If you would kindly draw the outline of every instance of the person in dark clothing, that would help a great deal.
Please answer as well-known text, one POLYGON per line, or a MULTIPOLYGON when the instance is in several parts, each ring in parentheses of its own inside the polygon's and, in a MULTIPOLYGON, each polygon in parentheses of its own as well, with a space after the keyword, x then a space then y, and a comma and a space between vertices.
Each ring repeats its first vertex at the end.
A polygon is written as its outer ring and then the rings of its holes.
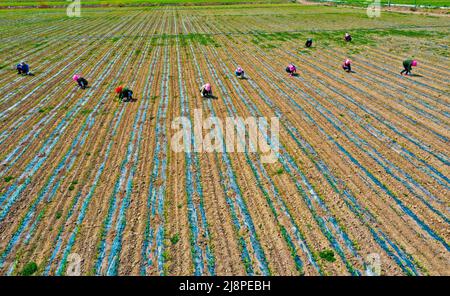
POLYGON ((212 97, 212 89, 210 83, 207 83, 201 87, 200 90, 201 96, 207 98, 212 97))
POLYGON ((311 47, 313 42, 312 38, 308 38, 305 44, 306 47, 309 48, 311 47))
POLYGON ((345 33, 344 39, 347 43, 348 42, 352 41, 352 38, 350 34, 349 33, 345 33))
POLYGON ((132 101, 133 99, 132 94, 133 96, 133 92, 129 89, 125 87, 120 86, 115 89, 115 91, 118 95, 119 93, 119 99, 123 101, 124 102, 132 101))
POLYGON ((236 78, 237 77, 243 79, 246 77, 244 76, 245 74, 242 68, 240 67, 238 67, 235 71, 236 78))
POLYGON ((408 59, 403 62, 404 71, 403 69, 400 73, 402 76, 405 72, 405 75, 411 75, 411 73, 412 67, 413 67, 417 66, 417 62, 416 60, 408 59))
POLYGON ((26 65, 26 63, 22 61, 21 63, 16 66, 16 68, 18 72, 19 75, 23 75, 21 74, 28 75, 29 73, 29 67, 27 63, 26 65))
POLYGON ((285 70, 286 70, 287 73, 289 73, 289 76, 293 76, 296 75, 296 69, 295 65, 293 65, 292 63, 288 65, 285 70))
POLYGON ((78 84, 81 89, 85 89, 88 85, 88 81, 84 78, 77 74, 73 76, 73 80, 78 83, 78 84))

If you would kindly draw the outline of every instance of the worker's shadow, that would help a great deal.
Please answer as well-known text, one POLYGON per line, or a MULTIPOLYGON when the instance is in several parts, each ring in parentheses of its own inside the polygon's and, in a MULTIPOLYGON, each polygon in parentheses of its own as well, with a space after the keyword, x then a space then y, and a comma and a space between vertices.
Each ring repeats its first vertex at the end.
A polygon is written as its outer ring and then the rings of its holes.
POLYGON ((137 99, 135 98, 128 100, 122 102, 127 103, 133 103, 137 101, 137 99))
POLYGON ((298 73, 294 73, 289 76, 295 77, 298 77, 300 75, 298 73))
POLYGON ((415 77, 424 77, 422 75, 418 74, 411 74, 408 76, 415 77))
POLYGON ((209 95, 207 96, 202 97, 205 99, 217 100, 219 98, 217 96, 211 95, 209 95))

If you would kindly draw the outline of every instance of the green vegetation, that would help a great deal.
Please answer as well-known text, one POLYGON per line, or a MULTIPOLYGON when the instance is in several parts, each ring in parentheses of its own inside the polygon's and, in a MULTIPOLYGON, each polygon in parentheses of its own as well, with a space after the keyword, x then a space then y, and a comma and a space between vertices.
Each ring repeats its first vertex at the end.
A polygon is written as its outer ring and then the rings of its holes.
MULTIPOLYGON (((381 5, 387 5, 391 4, 398 5, 400 4, 407 5, 428 6, 443 7, 445 6, 448 7, 450 6, 450 0, 381 0, 381 5)), ((349 4, 361 6, 366 6, 370 3, 373 3, 373 1, 361 0, 310 0, 313 2, 330 2, 340 4, 349 4)))
MULTIPOLYGON (((83 0, 82 3, 84 5, 89 5, 128 6, 155 5, 174 5, 213 4, 222 4, 245 3, 284 3, 289 2, 286 0, 83 0)), ((1 2, 0 1, 0 6, 67 6, 68 2, 60 0, 18 0, 14 1, 10 0, 6 0, 1 2)))
POLYGON ((19 275, 26 276, 30 276, 34 274, 38 269, 38 267, 36 263, 34 262, 28 262, 20 272, 19 275))
POLYGON ((45 113, 52 110, 54 107, 50 106, 48 107, 41 108, 37 111, 40 113, 45 113))
POLYGON ((62 212, 60 211, 59 210, 56 214, 56 219, 60 219, 62 215, 62 212))
POLYGON ((83 115, 87 115, 91 113, 93 110, 89 109, 83 109, 80 113, 83 115))
POLYGON ((334 258, 334 253, 333 251, 328 249, 329 250, 324 250, 320 252, 319 253, 320 258, 321 258, 328 262, 335 262, 336 260, 335 256, 334 258))
POLYGON ((175 246, 176 242, 177 244, 180 238, 178 233, 176 234, 170 238, 170 240, 173 246, 174 244, 175 246))
POLYGON ((9 182, 15 177, 11 176, 7 176, 5 177, 4 178, 5 183, 6 182, 9 182))
POLYGON ((284 172, 283 168, 281 168, 277 170, 276 173, 278 175, 280 175, 284 173, 284 172))

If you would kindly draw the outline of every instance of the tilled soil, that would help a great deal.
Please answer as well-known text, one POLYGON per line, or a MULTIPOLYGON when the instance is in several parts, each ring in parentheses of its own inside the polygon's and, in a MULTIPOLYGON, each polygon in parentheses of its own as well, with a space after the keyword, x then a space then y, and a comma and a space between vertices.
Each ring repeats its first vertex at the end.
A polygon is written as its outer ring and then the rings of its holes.
MULTIPOLYGON (((369 35, 378 43, 346 43, 317 36, 313 48, 305 50, 302 45, 309 33, 301 33, 291 20, 313 11, 290 10, 277 5, 256 8, 257 17, 222 7, 217 15, 207 9, 181 8, 111 9, 95 13, 89 9, 83 21, 40 14, 29 26, 5 26, 0 59, 2 65, 22 58, 31 64, 35 76, 17 76, 10 66, 0 68, 0 89, 4 94, 0 106, 0 274, 19 274, 26 263, 37 262, 39 275, 66 275, 80 257, 81 274, 91 275, 366 275, 373 255, 379 256, 382 275, 429 274, 449 274, 448 264, 450 231, 448 218, 449 198, 449 60, 435 45, 449 46, 448 38, 438 39, 447 29, 435 25, 435 35, 424 32, 369 35), (279 119, 279 150, 273 163, 264 162, 263 150, 235 152, 224 150, 181 151, 174 149, 180 116, 193 130, 198 111, 206 119, 214 115, 213 122, 242 118, 279 119), (118 84, 132 88, 136 101, 119 102, 113 91, 118 84), (403 59, 412 55, 420 64, 408 78, 399 74, 403 59), (70 78, 78 72, 88 79, 90 87, 80 91, 70 78), (207 81, 212 84, 214 98, 201 98, 198 88, 207 81), (346 57, 352 59, 354 73, 346 73, 339 67, 346 57), (284 69, 290 61, 298 67, 298 76, 289 77, 284 69), (409 43, 416 39, 421 48, 433 47, 430 51, 408 51, 409 43), (247 79, 237 79, 233 72, 238 65, 244 69, 247 79)), ((194 134, 184 133, 184 144, 202 145, 194 134)), ((440 20, 429 19, 422 21, 427 30, 440 20)), ((236 140, 248 145, 249 132, 236 140)), ((200 130, 202 139, 212 134, 210 129, 200 130)), ((225 126, 218 137, 227 136, 225 126)))

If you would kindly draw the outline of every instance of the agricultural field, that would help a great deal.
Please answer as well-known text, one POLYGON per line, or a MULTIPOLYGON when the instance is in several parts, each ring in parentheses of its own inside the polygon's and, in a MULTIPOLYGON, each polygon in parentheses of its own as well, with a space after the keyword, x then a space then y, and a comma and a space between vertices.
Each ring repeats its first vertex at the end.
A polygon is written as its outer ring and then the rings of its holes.
MULTIPOLYGON (((385 12, 378 18, 368 18, 365 9, 291 4, 266 4, 262 5, 83 8, 81 18, 67 18, 64 9, 0 9, 0 165, 0 275, 66 275, 73 262, 80 258, 82 275, 373 275, 373 260, 379 262, 382 275, 449 275, 450 235, 449 218, 450 174, 449 165, 450 97, 449 17, 385 12), (174 150, 177 117, 193 124, 199 112, 205 118, 276 118, 279 122, 279 148, 274 162, 263 162, 263 152, 174 150), (120 102, 113 90, 120 84, 132 88, 136 102, 120 102), (402 60, 411 57, 420 61, 412 76, 401 76, 402 60), (14 66, 23 59, 29 63, 35 76, 17 76, 14 66), (71 78, 79 72, 90 82, 90 87, 81 91, 71 78), (201 98, 198 88, 210 81, 215 99, 201 98), (352 60, 354 73, 345 73, 340 66, 345 57, 352 60), (284 69, 290 61, 297 66, 298 76, 289 77, 284 69), (234 71, 240 65, 248 79, 236 79, 234 71), (353 37, 352 43, 344 43, 342 37, 347 30, 353 37), (313 48, 303 48, 307 37, 314 39, 313 48)), ((184 133, 184 147, 200 145, 195 134, 184 133)), ((206 137, 210 131, 203 128, 201 136, 206 137)))
MULTIPOLYGON (((390 5, 394 6, 403 5, 407 6, 428 7, 434 8, 441 7, 450 7, 450 0, 379 0, 379 3, 384 6, 388 6, 390 5)), ((366 6, 370 4, 375 2, 375 0, 313 0, 309 2, 313 2, 331 3, 338 4, 345 4, 359 6, 366 6)))
MULTIPOLYGON (((168 5, 195 5, 214 4, 218 5, 225 4, 232 4, 241 3, 239 4, 251 3, 255 4, 262 3, 287 3, 291 1, 287 0, 80 0, 80 3, 85 6, 135 6, 168 5)), ((68 1, 60 0, 2 0, 0 3, 0 7, 5 6, 27 6, 31 7, 46 6, 58 6, 65 7, 69 4, 68 1)), ((432 1, 436 0, 429 0, 432 1)))

